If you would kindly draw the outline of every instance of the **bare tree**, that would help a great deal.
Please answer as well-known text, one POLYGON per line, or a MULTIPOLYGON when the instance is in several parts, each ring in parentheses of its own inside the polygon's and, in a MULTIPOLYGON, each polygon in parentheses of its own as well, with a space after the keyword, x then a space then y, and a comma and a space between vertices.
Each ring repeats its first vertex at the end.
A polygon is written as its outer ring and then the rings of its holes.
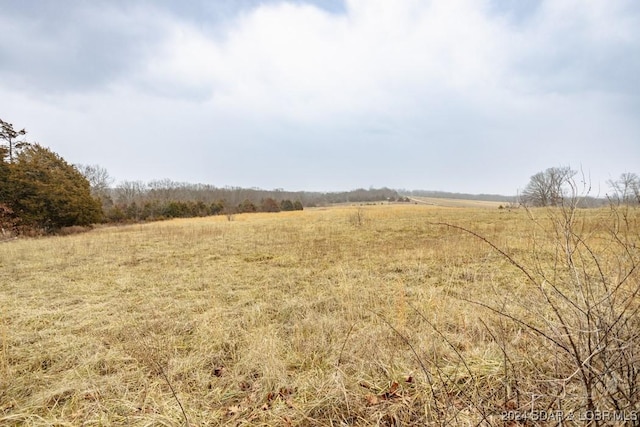
POLYGON ((572 181, 577 172, 567 167, 554 167, 547 169, 532 176, 529 182, 523 191, 520 197, 520 201, 523 205, 530 206, 557 206, 562 204, 567 194, 573 188, 572 181))
POLYGON ((90 183, 92 195, 99 197, 104 197, 108 195, 110 187, 113 184, 114 180, 109 174, 106 169, 98 165, 87 165, 77 164, 76 167, 79 171, 90 183))
POLYGON ((613 193, 610 197, 614 202, 625 204, 636 204, 640 203, 640 177, 634 173, 627 172, 622 174, 618 180, 609 180, 608 183, 613 193))
POLYGON ((116 188, 116 192, 117 202, 124 204, 129 204, 141 198, 147 191, 147 187, 145 183, 141 181, 122 181, 116 188))

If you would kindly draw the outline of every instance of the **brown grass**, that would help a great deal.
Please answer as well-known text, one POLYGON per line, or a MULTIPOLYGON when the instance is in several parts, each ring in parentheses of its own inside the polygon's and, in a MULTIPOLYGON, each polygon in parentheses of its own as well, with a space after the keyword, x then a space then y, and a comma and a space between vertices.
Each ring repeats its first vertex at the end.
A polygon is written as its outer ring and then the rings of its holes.
MULTIPOLYGON (((530 346, 531 333, 460 299, 528 298, 525 277, 485 243, 465 233, 429 223, 447 222, 475 230, 523 263, 553 261, 547 234, 522 211, 384 205, 371 207, 347 207, 286 213, 236 215, 233 221, 215 217, 96 229, 84 234, 12 241, 0 246, 0 425, 186 425, 181 404, 190 425, 422 425, 444 420, 437 410, 456 415, 446 421, 453 426, 477 421, 480 409, 472 403, 493 399, 493 409, 506 402, 503 351, 506 339, 518 371, 532 374, 519 379, 519 386, 534 382, 554 364, 552 354, 530 346), (488 330, 479 319, 492 325, 488 330)), ((584 211, 583 228, 596 230, 608 211, 584 211)))
POLYGON ((509 202, 504 202, 480 200, 459 199, 415 196, 410 199, 413 201, 422 204, 430 205, 431 206, 443 207, 474 208, 483 208, 496 209, 502 206, 505 208, 509 206, 509 202))

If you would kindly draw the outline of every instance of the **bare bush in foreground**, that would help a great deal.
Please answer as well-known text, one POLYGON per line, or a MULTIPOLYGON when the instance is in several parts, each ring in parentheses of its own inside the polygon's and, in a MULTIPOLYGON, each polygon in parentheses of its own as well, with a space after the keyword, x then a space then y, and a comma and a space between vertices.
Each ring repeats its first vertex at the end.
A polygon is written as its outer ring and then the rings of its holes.
MULTIPOLYGON (((585 220, 586 213, 578 208, 579 198, 574 190, 573 197, 558 208, 528 211, 540 234, 534 240, 534 259, 530 262, 520 261, 480 234, 467 228, 445 223, 438 224, 471 234, 493 248, 525 278, 524 288, 506 287, 488 292, 485 298, 460 296, 463 301, 487 310, 487 321, 481 320, 503 353, 503 371, 501 389, 492 393, 488 384, 466 365, 465 357, 456 352, 459 364, 464 367, 464 376, 472 379, 460 387, 460 374, 450 377, 437 376, 444 387, 452 387, 482 423, 497 424, 507 421, 533 422, 537 425, 629 425, 640 425, 640 279, 638 272, 640 239, 637 233, 638 211, 628 206, 614 206, 594 224, 585 220), (520 335, 527 335, 526 347, 521 346, 520 335)), ((444 414, 439 418, 441 426, 456 423, 444 414)))

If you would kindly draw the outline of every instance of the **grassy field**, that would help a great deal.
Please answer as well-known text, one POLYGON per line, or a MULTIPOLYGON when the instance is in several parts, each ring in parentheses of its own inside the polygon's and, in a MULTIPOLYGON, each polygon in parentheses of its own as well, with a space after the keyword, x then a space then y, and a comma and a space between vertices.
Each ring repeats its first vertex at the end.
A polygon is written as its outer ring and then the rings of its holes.
MULTIPOLYGON (((580 382, 568 377, 575 370, 534 327, 550 334, 554 326, 545 320, 553 314, 536 295, 531 279, 508 259, 530 267, 533 278, 561 284, 565 274, 558 267, 558 235, 553 212, 387 205, 360 207, 341 207, 286 213, 237 215, 230 221, 224 216, 102 228, 71 236, 15 240, 0 245, 0 425, 68 426, 87 425, 177 426, 226 425, 474 425, 480 420, 500 426, 500 411, 525 409, 533 394, 548 390, 557 399, 556 383, 544 382, 564 377, 564 400, 581 409, 580 382), (462 226, 483 236, 506 253, 507 258, 482 240, 459 229, 435 224, 443 222, 462 226), (523 325, 495 312, 492 306, 525 320, 523 325), (556 282, 543 274, 554 270, 556 282)), ((599 267, 613 284, 639 258, 638 215, 632 211, 625 224, 626 256, 607 235, 619 215, 608 210, 577 211, 573 226, 599 257, 599 267)), ((638 285, 638 274, 634 269, 619 287, 628 297, 638 285)), ((594 267, 586 258, 582 267, 589 278, 594 267)), ((628 325, 639 326, 635 313, 628 325)))
POLYGON ((450 198, 422 197, 416 196, 411 198, 411 200, 418 203, 432 206, 443 207, 477 208, 490 208, 495 209, 501 207, 499 206, 506 207, 510 204, 507 202, 501 202, 481 200, 454 199, 450 198))

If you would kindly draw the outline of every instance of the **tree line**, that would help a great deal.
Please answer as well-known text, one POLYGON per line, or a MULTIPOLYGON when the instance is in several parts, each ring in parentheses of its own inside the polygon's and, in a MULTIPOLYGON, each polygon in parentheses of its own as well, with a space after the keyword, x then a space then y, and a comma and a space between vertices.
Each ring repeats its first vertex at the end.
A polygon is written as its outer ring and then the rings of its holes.
MULTIPOLYGON (((212 185, 181 183, 165 179, 145 183, 141 181, 123 181, 116 185, 105 169, 97 165, 71 165, 60 156, 44 146, 26 141, 26 129, 16 130, 13 125, 0 119, 0 231, 4 236, 8 231, 20 233, 37 231, 47 233, 73 226, 85 226, 101 222, 127 222, 216 215, 258 212, 274 212, 300 210, 311 207, 340 203, 367 203, 383 201, 407 202, 407 194, 419 194, 459 196, 452 193, 424 192, 405 192, 402 196, 395 190, 384 188, 359 189, 343 192, 292 192, 281 189, 267 190, 256 188, 225 187, 221 188, 212 185)), ((554 167, 533 175, 521 194, 515 199, 504 196, 480 195, 475 198, 511 201, 527 206, 562 206, 568 198, 575 199, 579 194, 578 172, 568 167, 554 167)), ((588 192, 579 199, 582 207, 601 206, 608 203, 640 204, 640 178, 634 173, 626 172, 616 180, 607 181, 610 189, 605 198, 589 197, 588 192)), ((587 186, 586 180, 582 179, 582 186, 587 186)), ((474 199, 473 194, 463 196, 474 199)))
POLYGON ((325 206, 338 203, 366 203, 384 201, 400 201, 405 200, 397 191, 386 188, 378 189, 358 189, 346 192, 327 193, 302 191, 293 192, 280 189, 268 190, 257 188, 227 187, 217 187, 212 185, 177 182, 167 179, 146 182, 140 181, 122 181, 113 187, 113 180, 105 169, 97 165, 76 165, 89 181, 94 196, 100 200, 106 221, 121 222, 215 215, 228 215, 257 212, 275 212, 301 210, 307 207, 325 206))
POLYGON ((339 193, 297 192, 251 188, 229 187, 219 188, 212 185, 181 183, 165 179, 145 183, 141 181, 123 181, 114 187, 114 180, 105 169, 97 165, 72 165, 56 153, 38 143, 31 143, 26 140, 26 129, 16 130, 11 123, 0 120, 0 233, 51 233, 66 227, 85 226, 102 222, 125 222, 214 215, 259 212, 275 212, 301 210, 305 207, 321 206, 336 203, 355 203, 396 200, 402 199, 397 192, 388 188, 376 189, 360 189, 339 193))

